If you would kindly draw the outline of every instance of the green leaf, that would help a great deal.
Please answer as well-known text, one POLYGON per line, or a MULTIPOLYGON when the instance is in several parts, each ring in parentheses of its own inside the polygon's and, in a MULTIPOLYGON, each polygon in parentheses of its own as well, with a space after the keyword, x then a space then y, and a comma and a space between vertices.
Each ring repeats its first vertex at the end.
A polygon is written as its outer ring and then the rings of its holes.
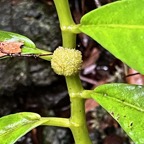
POLYGON ((23 46, 22 49, 21 53, 23 56, 30 55, 36 57, 38 57, 45 60, 50 61, 52 58, 52 52, 46 51, 38 48, 34 48, 34 49, 29 47, 23 46))
POLYGON ((118 121, 121 126, 133 140, 137 144, 144 144, 144 99, 144 86, 133 85, 123 84, 104 84, 106 85, 99 86, 95 89, 92 95, 93 100, 94 99, 101 105, 118 121))
POLYGON ((34 43, 28 38, 19 34, 5 31, 1 31, 0 29, 0 42, 24 42, 24 46, 31 47, 31 48, 35 48, 36 47, 34 43))
POLYGON ((52 53, 48 51, 47 51, 37 48, 33 42, 28 38, 19 34, 14 33, 5 31, 0 31, 0 43, 4 43, 3 44, 1 48, 3 50, 0 50, 0 55, 1 53, 0 59, 7 58, 10 56, 30 56, 39 57, 46 60, 51 60, 52 56, 51 57, 52 53), (4 44, 7 45, 9 44, 16 52, 15 53, 10 51, 11 50, 9 47, 8 51, 6 48, 9 46, 4 46, 4 44), (17 42, 20 42, 19 46, 11 46, 12 45, 17 42), (21 47, 20 45, 21 43, 21 47))
POLYGON ((0 143, 3 144, 11 144, 15 143, 18 139, 31 130, 36 127, 46 122, 47 120, 40 117, 41 116, 35 113, 27 112, 23 112, 21 113, 14 114, 6 116, 5 116, 1 118, 0 119, 0 143))
POLYGON ((80 30, 91 37, 99 43, 114 55, 125 63, 127 64, 141 73, 144 74, 144 52, 143 54, 144 48, 144 0, 122 0, 124 1, 119 1, 108 4, 99 8, 88 13, 82 17, 80 26, 79 27, 80 30))
POLYGON ((21 54, 34 54, 37 55, 35 54, 40 55, 52 55, 52 52, 47 51, 37 48, 33 48, 24 46, 23 45, 21 54))

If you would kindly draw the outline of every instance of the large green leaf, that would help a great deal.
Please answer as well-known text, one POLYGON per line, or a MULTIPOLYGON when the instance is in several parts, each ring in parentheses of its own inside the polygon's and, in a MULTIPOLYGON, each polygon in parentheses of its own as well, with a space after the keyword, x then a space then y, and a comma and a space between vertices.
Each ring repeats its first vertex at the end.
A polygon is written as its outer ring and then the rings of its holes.
POLYGON ((104 84, 106 85, 99 86, 96 88, 92 94, 92 97, 110 113, 119 123, 122 127, 127 133, 135 142, 137 144, 144 144, 144 86, 131 85, 125 84, 104 84))
POLYGON ((144 21, 144 0, 125 0, 121 1, 117 1, 110 4, 108 4, 90 12, 83 16, 80 23, 79 29, 84 33, 88 35, 94 39, 98 42, 114 55, 128 65, 133 68, 144 74, 144 21))
POLYGON ((11 144, 15 143, 18 139, 31 130, 36 127, 46 122, 47 120, 40 117, 41 116, 35 113, 25 112, 21 113, 19 113, 6 116, 5 116, 1 118, 0 119, 0 143, 3 144, 11 144))

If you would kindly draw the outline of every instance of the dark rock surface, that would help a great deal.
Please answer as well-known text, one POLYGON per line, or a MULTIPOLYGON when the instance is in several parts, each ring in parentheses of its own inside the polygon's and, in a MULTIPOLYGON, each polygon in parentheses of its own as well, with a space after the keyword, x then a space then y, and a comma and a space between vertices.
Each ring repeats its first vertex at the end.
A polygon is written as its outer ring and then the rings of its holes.
POLYGON ((0 12, 0 29, 10 31, 16 32, 20 34, 22 34, 28 37, 35 42, 38 47, 48 50, 52 50, 61 43, 60 34, 60 32, 58 20, 55 8, 53 4, 51 5, 47 5, 42 2, 38 0, 1 0, 0 3, 1 7, 0 12))
MULTIPOLYGON (((54 5, 47 5, 37 0, 1 0, 0 3, 1 7, 0 12, 0 29, 15 32, 26 36, 33 40, 38 47, 43 49, 53 51, 61 43, 61 39, 59 25, 57 16, 56 11, 54 5)), ((50 62, 44 61, 39 59, 31 58, 7 58, 9 59, 4 59, 0 61, 0 84, 1 82, 0 91, 0 97, 4 95, 7 96, 13 95, 17 91, 22 91, 18 87, 22 88, 23 87, 37 86, 44 87, 51 85, 54 81, 58 80, 56 76, 53 72, 50 67, 50 62)))

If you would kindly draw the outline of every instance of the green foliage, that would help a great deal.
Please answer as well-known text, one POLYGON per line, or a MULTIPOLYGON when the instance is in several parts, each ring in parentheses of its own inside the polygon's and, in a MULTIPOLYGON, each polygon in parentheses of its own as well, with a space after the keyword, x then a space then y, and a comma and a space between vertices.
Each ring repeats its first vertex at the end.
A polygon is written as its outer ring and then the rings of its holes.
POLYGON ((0 42, 6 42, 4 41, 11 42, 22 42, 25 44, 23 45, 31 48, 35 48, 36 47, 34 43, 28 38, 19 34, 14 33, 5 31, 1 31, 0 29, 0 42))
POLYGON ((46 119, 42 119, 39 114, 27 112, 22 112, 24 113, 19 113, 6 116, 5 116, 1 118, 0 119, 0 143, 3 144, 11 144, 15 143, 18 139, 31 130, 36 127, 46 122, 47 121, 46 119))
MULTIPOLYGON (((36 47, 34 43, 28 38, 19 34, 5 31, 0 31, 0 42, 12 42, 10 43, 20 42, 24 44, 19 48, 21 48, 21 52, 18 54, 21 54, 21 56, 31 55, 31 56, 35 55, 34 56, 38 55, 36 56, 44 56, 46 57, 41 57, 41 58, 46 60, 50 60, 51 58, 52 53, 48 51, 43 50, 36 47)), ((3 56, 5 57, 1 57, 0 59, 9 57, 7 56, 3 56)), ((16 54, 18 53, 13 53, 9 52, 9 54, 16 54)), ((16 48, 17 50, 17 47, 16 48)))
POLYGON ((24 55, 30 54, 33 55, 44 56, 46 57, 42 59, 49 60, 51 59, 52 52, 46 51, 38 48, 34 48, 23 46, 22 49, 21 54, 24 55), (49 57, 49 55, 50 55, 50 56, 49 57))
POLYGON ((83 16, 81 20, 81 24, 79 28, 82 32, 88 35, 97 41, 115 56, 131 67, 135 69, 141 73, 144 74, 144 52, 143 54, 144 46, 144 0, 122 0, 124 1, 119 1, 108 4, 90 12, 83 16))
POLYGON ((135 142, 137 144, 143 144, 144 142, 144 135, 143 131, 144 129, 144 86, 131 85, 125 84, 104 84, 106 85, 99 86, 96 88, 92 94, 92 97, 110 113, 119 123, 122 127, 127 133, 135 142))
MULTIPOLYGON (((97 41, 115 56, 131 67, 135 69, 144 74, 144 52, 143 54, 144 46, 144 8, 143 10, 144 4, 144 0, 125 0, 121 1, 118 1, 104 6, 92 11, 82 17, 79 29, 84 33, 88 35, 97 41)), ((92 95, 95 100, 107 110, 120 124, 123 128, 128 134, 136 143, 136 144, 140 144, 144 143, 144 135, 142 132, 144 128, 144 87, 140 86, 123 84, 109 84, 108 85, 104 85, 97 87, 92 95)))

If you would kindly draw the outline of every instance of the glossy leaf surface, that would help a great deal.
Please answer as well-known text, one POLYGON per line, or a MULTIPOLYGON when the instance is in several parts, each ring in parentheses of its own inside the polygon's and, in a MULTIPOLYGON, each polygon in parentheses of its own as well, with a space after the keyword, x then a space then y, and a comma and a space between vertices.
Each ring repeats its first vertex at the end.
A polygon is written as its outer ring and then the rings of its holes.
POLYGON ((19 34, 5 31, 1 31, 0 29, 0 42, 23 42, 25 46, 29 47, 34 48, 36 47, 34 43, 29 39, 26 37, 19 34))
POLYGON ((40 115, 36 114, 37 113, 24 112, 23 113, 19 113, 6 116, 5 116, 1 118, 0 119, 0 143, 3 144, 11 144, 15 143, 18 139, 31 130, 36 127, 40 125, 45 122, 46 122, 46 119, 41 118, 40 115))
POLYGON ((0 31, 0 59, 6 58, 10 56, 30 56, 39 57, 46 60, 51 60, 51 57, 52 53, 48 51, 42 50, 36 47, 34 43, 28 38, 19 34, 5 31, 0 31))
POLYGON ((144 25, 144 0, 123 0, 121 1, 117 1, 110 4, 108 4, 99 8, 88 13, 82 17, 80 26, 79 27, 80 30, 91 37, 99 43, 105 48, 118 58, 131 67, 135 69, 141 73, 144 74, 144 25))
POLYGON ((133 85, 123 84, 104 84, 106 85, 99 86, 95 89, 93 95, 92 93, 92 97, 110 113, 119 123, 122 127, 133 140, 135 143, 136 144, 143 144, 144 142, 144 132, 143 134, 144 128, 144 86, 133 85))
POLYGON ((22 49, 21 53, 24 54, 33 54, 37 55, 35 54, 40 55, 45 55, 46 54, 47 55, 51 55, 52 53, 53 52, 46 51, 38 48, 34 48, 34 49, 30 47, 23 46, 22 49))

